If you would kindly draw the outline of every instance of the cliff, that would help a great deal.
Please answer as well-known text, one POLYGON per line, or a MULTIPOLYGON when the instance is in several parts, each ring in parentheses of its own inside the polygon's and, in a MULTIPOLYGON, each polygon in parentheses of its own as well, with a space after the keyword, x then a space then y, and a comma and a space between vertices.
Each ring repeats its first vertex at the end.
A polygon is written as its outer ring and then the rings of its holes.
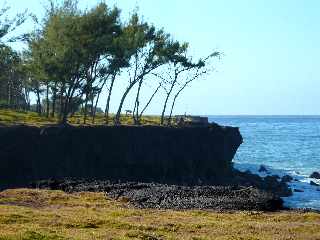
POLYGON ((217 184, 232 174, 232 160, 238 148, 243 141, 238 128, 228 127, 223 127, 214 124, 207 127, 194 127, 176 128, 153 126, 143 126, 139 127, 127 126, 113 127, 101 126, 87 127, 55 126, 42 128, 27 126, 0 127, 0 189, 11 187, 20 187, 27 186, 30 182, 43 179, 72 177, 77 178, 89 178, 128 181, 136 181, 187 184, 197 184, 202 183, 217 184))

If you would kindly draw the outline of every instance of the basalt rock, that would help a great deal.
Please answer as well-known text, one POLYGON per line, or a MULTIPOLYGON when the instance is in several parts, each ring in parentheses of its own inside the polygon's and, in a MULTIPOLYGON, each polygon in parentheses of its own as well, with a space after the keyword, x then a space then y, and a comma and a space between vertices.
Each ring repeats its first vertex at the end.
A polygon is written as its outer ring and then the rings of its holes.
POLYGON ((261 172, 267 172, 267 168, 263 165, 260 165, 260 167, 258 171, 261 172))
POLYGON ((286 175, 282 177, 281 180, 283 182, 287 183, 293 181, 293 177, 289 175, 286 175))
POLYGON ((220 184, 232 176, 232 160, 238 148, 242 142, 242 138, 238 128, 230 127, 223 127, 215 124, 211 124, 205 127, 184 127, 178 128, 154 126, 142 126, 138 127, 128 126, 113 127, 109 126, 80 127, 66 126, 51 126, 42 128, 27 126, 0 127, 0 189, 16 187, 25 187, 31 182, 44 179, 55 178, 60 179, 68 177, 77 178, 88 178, 128 181, 155 182, 170 184, 220 184))
POLYGON ((260 190, 253 187, 229 186, 182 186, 153 183, 140 183, 136 182, 112 183, 111 181, 77 180, 64 179, 66 180, 49 180, 36 183, 32 187, 44 188, 56 190, 63 190, 67 192, 81 192, 85 191, 100 192, 105 192, 108 197, 121 200, 129 201, 134 207, 143 208, 170 209, 175 209, 179 210, 188 209, 211 209, 220 211, 229 210, 244 210, 267 211, 283 210, 283 200, 269 192, 260 190))
POLYGON ((292 191, 289 187, 287 183, 282 181, 278 181, 279 176, 272 176, 260 177, 259 175, 248 172, 243 172, 236 170, 234 170, 233 177, 229 182, 228 184, 234 184, 242 186, 252 186, 258 189, 272 193, 280 197, 287 197, 292 195, 292 191))
POLYGON ((310 181, 310 185, 315 186, 320 186, 320 185, 314 182, 315 181, 310 181))
POLYGON ((301 193, 305 191, 301 189, 300 189, 294 189, 294 193, 295 192, 301 193))
POLYGON ((310 176, 310 178, 320 179, 320 173, 318 172, 313 172, 310 176))

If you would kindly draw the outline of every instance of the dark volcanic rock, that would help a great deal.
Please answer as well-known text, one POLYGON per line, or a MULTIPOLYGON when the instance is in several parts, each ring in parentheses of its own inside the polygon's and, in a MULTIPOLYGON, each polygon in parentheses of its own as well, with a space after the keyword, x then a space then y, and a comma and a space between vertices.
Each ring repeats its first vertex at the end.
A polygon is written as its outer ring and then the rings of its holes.
POLYGON ((294 192, 304 192, 304 190, 300 189, 294 189, 294 192))
POLYGON ((320 179, 320 173, 318 172, 313 172, 310 176, 310 178, 320 179))
POLYGON ((261 165, 258 171, 261 172, 267 172, 267 168, 263 165, 261 165))
POLYGON ((282 177, 281 181, 287 183, 292 181, 293 179, 293 177, 289 175, 286 175, 282 177))
POLYGON ((69 192, 89 191, 100 192, 105 192, 110 198, 119 199, 123 198, 129 200, 132 205, 139 208, 177 209, 203 209, 226 210, 244 210, 273 211, 283 209, 283 201, 278 197, 271 193, 251 187, 223 186, 182 186, 151 183, 143 183, 131 182, 114 184, 108 181, 79 181, 67 180, 61 181, 50 180, 39 182, 34 186, 42 188, 59 189, 69 192))
POLYGON ((315 186, 320 186, 320 185, 314 182, 315 181, 310 181, 310 185, 315 186))
POLYGON ((196 184, 200 182, 204 184, 221 184, 225 178, 229 178, 232 172, 232 160, 238 148, 242 142, 242 138, 238 128, 232 127, 225 127, 213 124, 203 127, 183 127, 179 128, 155 126, 90 126, 83 127, 63 126, 59 125, 42 128, 26 126, 0 127, 0 189, 20 187, 25 187, 28 182, 51 178, 95 178, 103 180, 124 181, 155 182, 170 184, 196 184))
POLYGON ((261 190, 265 191, 270 192, 280 197, 287 197, 292 195, 292 191, 291 190, 288 186, 286 182, 280 181, 278 181, 278 176, 267 176, 263 178, 256 174, 253 174, 249 172, 243 172, 236 170, 234 170, 234 175, 227 184, 231 185, 229 184, 244 186, 252 186, 261 190))

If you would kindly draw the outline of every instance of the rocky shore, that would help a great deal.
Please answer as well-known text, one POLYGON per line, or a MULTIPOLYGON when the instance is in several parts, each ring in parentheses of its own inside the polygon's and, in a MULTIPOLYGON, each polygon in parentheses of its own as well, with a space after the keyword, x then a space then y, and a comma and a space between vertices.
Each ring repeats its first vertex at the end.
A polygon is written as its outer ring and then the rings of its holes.
POLYGON ((179 210, 190 209, 210 209, 220 211, 239 210, 262 211, 274 211, 284 209, 281 197, 287 196, 291 196, 291 191, 286 183, 274 177, 261 178, 255 174, 239 172, 235 170, 234 175, 225 185, 212 186, 198 185, 189 186, 175 185, 156 183, 128 182, 116 182, 101 180, 86 180, 68 179, 56 180, 52 179, 36 182, 31 185, 34 188, 57 190, 62 190, 69 193, 78 192, 104 192, 107 197, 128 202, 135 207, 140 208, 173 209, 179 210))
POLYGON ((153 126, 131 127, 127 126, 115 127, 54 127, 41 128, 25 126, 9 127, 0 128, 0 155, 2 172, 0 184, 0 189, 26 187, 31 181, 34 188, 43 188, 68 192, 79 192, 83 191, 104 192, 110 197, 116 199, 120 198, 139 208, 182 209, 246 210, 271 211, 283 209, 282 197, 289 197, 292 193, 287 184, 288 179, 282 179, 277 176, 267 176, 263 178, 250 172, 241 172, 233 168, 232 160, 238 148, 242 142, 242 137, 238 128, 220 126, 213 123, 206 127, 194 127, 176 128, 153 126))

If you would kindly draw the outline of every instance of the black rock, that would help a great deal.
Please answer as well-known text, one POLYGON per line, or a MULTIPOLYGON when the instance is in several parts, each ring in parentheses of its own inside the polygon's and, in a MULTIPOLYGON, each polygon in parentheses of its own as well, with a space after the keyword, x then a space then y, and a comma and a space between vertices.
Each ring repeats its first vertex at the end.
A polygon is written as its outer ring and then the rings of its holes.
POLYGON ((280 197, 287 197, 292 195, 292 192, 287 183, 282 181, 278 181, 279 176, 267 176, 263 178, 256 174, 253 174, 249 172, 243 172, 236 170, 234 170, 232 181, 225 181, 225 183, 229 185, 252 186, 261 190, 270 192, 280 197))
POLYGON ((293 179, 294 178, 289 175, 286 175, 282 177, 281 181, 287 183, 292 181, 293 179))
POLYGON ((314 182, 315 181, 310 181, 310 185, 315 186, 320 186, 320 185, 314 182))
POLYGON ((310 176, 310 178, 320 179, 320 173, 318 172, 313 172, 310 176))
POLYGON ((283 200, 279 197, 270 192, 260 190, 254 187, 232 186, 190 186, 174 185, 155 183, 141 183, 135 182, 113 183, 109 181, 87 180, 73 180, 68 179, 60 181, 51 180, 39 182, 36 186, 42 188, 49 188, 60 189, 69 192, 81 192, 85 191, 96 192, 105 192, 107 196, 116 199, 127 199, 131 205, 140 208, 173 209, 181 210, 182 209, 201 209, 228 210, 268 211, 274 211, 283 209, 283 200))
POLYGON ((304 190, 298 189, 294 189, 294 192, 304 192, 304 190))
POLYGON ((267 172, 267 168, 263 165, 261 165, 258 171, 261 172, 267 172))

